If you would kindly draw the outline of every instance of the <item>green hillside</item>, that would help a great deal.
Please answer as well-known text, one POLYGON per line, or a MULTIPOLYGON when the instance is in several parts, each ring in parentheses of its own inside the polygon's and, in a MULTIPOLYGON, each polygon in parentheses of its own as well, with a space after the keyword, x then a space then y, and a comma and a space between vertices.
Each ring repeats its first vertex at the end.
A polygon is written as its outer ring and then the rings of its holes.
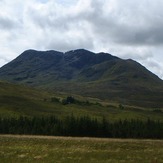
POLYGON ((151 108, 145 109, 136 107, 126 106, 121 107, 118 103, 114 103, 102 101, 98 99, 92 98, 85 98, 81 96, 73 96, 77 102, 70 104, 64 105, 62 100, 67 98, 65 97, 69 96, 65 94, 56 94, 48 93, 42 90, 38 89, 31 88, 26 86, 18 85, 13 84, 4 82, 0 82, 0 117, 2 118, 7 117, 11 117, 16 118, 20 116, 26 116, 30 117, 39 116, 39 117, 44 116, 55 116, 61 118, 65 117, 72 114, 77 117, 84 116, 89 116, 93 118, 102 119, 104 116, 107 120, 114 121, 121 119, 138 119, 145 120, 149 118, 156 120, 162 120, 163 114, 161 110, 149 109, 151 108), (59 99, 60 101, 55 100, 59 99))

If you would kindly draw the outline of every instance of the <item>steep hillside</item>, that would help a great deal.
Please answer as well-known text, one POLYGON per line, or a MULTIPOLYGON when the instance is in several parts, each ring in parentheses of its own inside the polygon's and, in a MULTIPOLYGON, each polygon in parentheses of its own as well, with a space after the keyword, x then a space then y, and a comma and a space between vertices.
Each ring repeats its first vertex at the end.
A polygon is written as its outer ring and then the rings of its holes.
POLYGON ((42 85, 42 83, 50 83, 55 81, 80 80, 81 76, 83 76, 85 80, 85 81, 90 80, 86 78, 92 77, 95 80, 99 79, 101 75, 102 72, 96 72, 93 67, 95 65, 97 65, 106 61, 116 60, 117 58, 107 54, 101 53, 97 55, 91 52, 84 50, 80 50, 72 51, 65 53, 54 51, 41 52, 33 50, 27 50, 14 60, 8 64, 2 67, 0 70, 1 79, 5 79, 14 82, 27 83, 33 85, 42 85), (91 76, 89 75, 91 74, 85 74, 85 71, 87 71, 87 69, 92 67, 93 68, 91 76), (99 74, 98 78, 96 77, 97 75, 95 74, 99 74), (45 79, 46 76, 46 81, 45 79))
POLYGON ((162 98, 163 90, 163 81, 144 67, 138 63, 132 60, 123 60, 119 58, 106 53, 94 53, 83 49, 79 49, 64 53, 55 51, 44 51, 46 52, 32 50, 28 50, 24 52, 14 60, 4 66, 0 70, 0 79, 10 81, 10 82, 26 84, 32 86, 34 86, 48 90, 56 92, 65 92, 71 94, 76 94, 89 97, 95 97, 103 100, 116 102, 124 104, 128 104, 140 106, 151 107, 163 107, 163 102, 162 98))

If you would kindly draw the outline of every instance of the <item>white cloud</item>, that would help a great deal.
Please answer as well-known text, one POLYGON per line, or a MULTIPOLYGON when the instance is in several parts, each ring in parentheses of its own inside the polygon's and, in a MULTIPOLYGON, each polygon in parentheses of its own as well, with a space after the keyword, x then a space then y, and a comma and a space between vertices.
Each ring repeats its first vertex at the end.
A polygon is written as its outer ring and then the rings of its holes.
POLYGON ((68 1, 64 0, 16 0, 12 1, 8 0, 0 0, 0 65, 2 65, 8 61, 13 59, 25 50, 30 48, 41 50, 53 49, 56 50, 65 51, 80 48, 85 48, 96 52, 103 51, 116 55, 123 58, 131 58, 136 60, 146 66, 150 70, 163 78, 163 63, 159 62, 163 59, 162 50, 163 52, 163 11, 162 13, 163 4, 163 0, 157 0, 153 1, 145 0, 138 1, 134 0, 86 0, 72 0, 68 1))

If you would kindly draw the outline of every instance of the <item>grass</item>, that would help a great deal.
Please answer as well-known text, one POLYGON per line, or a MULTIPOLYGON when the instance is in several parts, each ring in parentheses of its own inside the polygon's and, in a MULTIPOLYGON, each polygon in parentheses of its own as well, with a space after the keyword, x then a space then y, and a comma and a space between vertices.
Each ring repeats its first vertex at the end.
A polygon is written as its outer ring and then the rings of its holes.
POLYGON ((121 139, 109 139, 87 138, 83 138, 61 137, 25 136, 4 136, 0 135, 0 162, 8 162, 17 163, 22 162, 20 163, 27 162, 46 162, 71 163, 75 162, 92 163, 127 163, 125 162, 134 163, 159 163, 163 162, 163 140, 143 140, 121 139))
POLYGON ((151 110, 147 110, 137 109, 127 108, 121 109, 117 107, 111 106, 102 106, 97 104, 85 105, 74 104, 64 105, 60 103, 40 100, 33 100, 28 98, 18 97, 11 97, 5 96, 7 97, 0 97, 0 100, 1 104, 0 109, 1 117, 11 117, 26 116, 30 117, 37 116, 45 116, 54 115, 61 118, 72 114, 79 117, 87 115, 93 118, 102 119, 102 117, 106 117, 107 120, 114 121, 121 119, 136 119, 145 120, 149 118, 154 120, 158 120, 162 121, 163 115, 163 113, 155 112, 151 110))
POLYGON ((89 100, 90 104, 86 105, 80 104, 74 104, 64 105, 58 102, 51 102, 51 97, 65 98, 67 94, 48 93, 44 91, 31 88, 26 86, 10 84, 11 83, 0 82, 0 117, 12 117, 16 118, 20 116, 25 116, 29 117, 38 116, 44 116, 55 115, 56 117, 63 118, 66 116, 73 114, 75 116, 89 116, 93 118, 101 119, 104 117, 110 121, 115 121, 120 119, 124 120, 125 119, 135 119, 146 120, 149 118, 153 120, 158 120, 163 121, 163 112, 155 112, 151 109, 145 109, 137 107, 125 106, 123 110, 119 108, 117 103, 112 103, 94 98, 88 98, 80 96, 74 96, 77 100, 84 101, 89 100))

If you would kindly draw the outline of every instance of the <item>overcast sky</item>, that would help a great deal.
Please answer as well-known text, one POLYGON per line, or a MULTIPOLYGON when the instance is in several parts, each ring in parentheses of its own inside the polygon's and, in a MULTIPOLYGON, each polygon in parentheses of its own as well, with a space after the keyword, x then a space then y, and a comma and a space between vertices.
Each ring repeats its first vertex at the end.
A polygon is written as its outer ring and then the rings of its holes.
POLYGON ((27 49, 45 50, 49 50, 51 49, 65 52, 66 51, 81 48, 87 49, 96 52, 101 52, 99 51, 107 52, 125 59, 130 58, 139 62, 163 79, 163 11, 163 0, 140 0, 142 1, 134 0, 0 0, 0 66, 1 66, 10 61, 27 49))

